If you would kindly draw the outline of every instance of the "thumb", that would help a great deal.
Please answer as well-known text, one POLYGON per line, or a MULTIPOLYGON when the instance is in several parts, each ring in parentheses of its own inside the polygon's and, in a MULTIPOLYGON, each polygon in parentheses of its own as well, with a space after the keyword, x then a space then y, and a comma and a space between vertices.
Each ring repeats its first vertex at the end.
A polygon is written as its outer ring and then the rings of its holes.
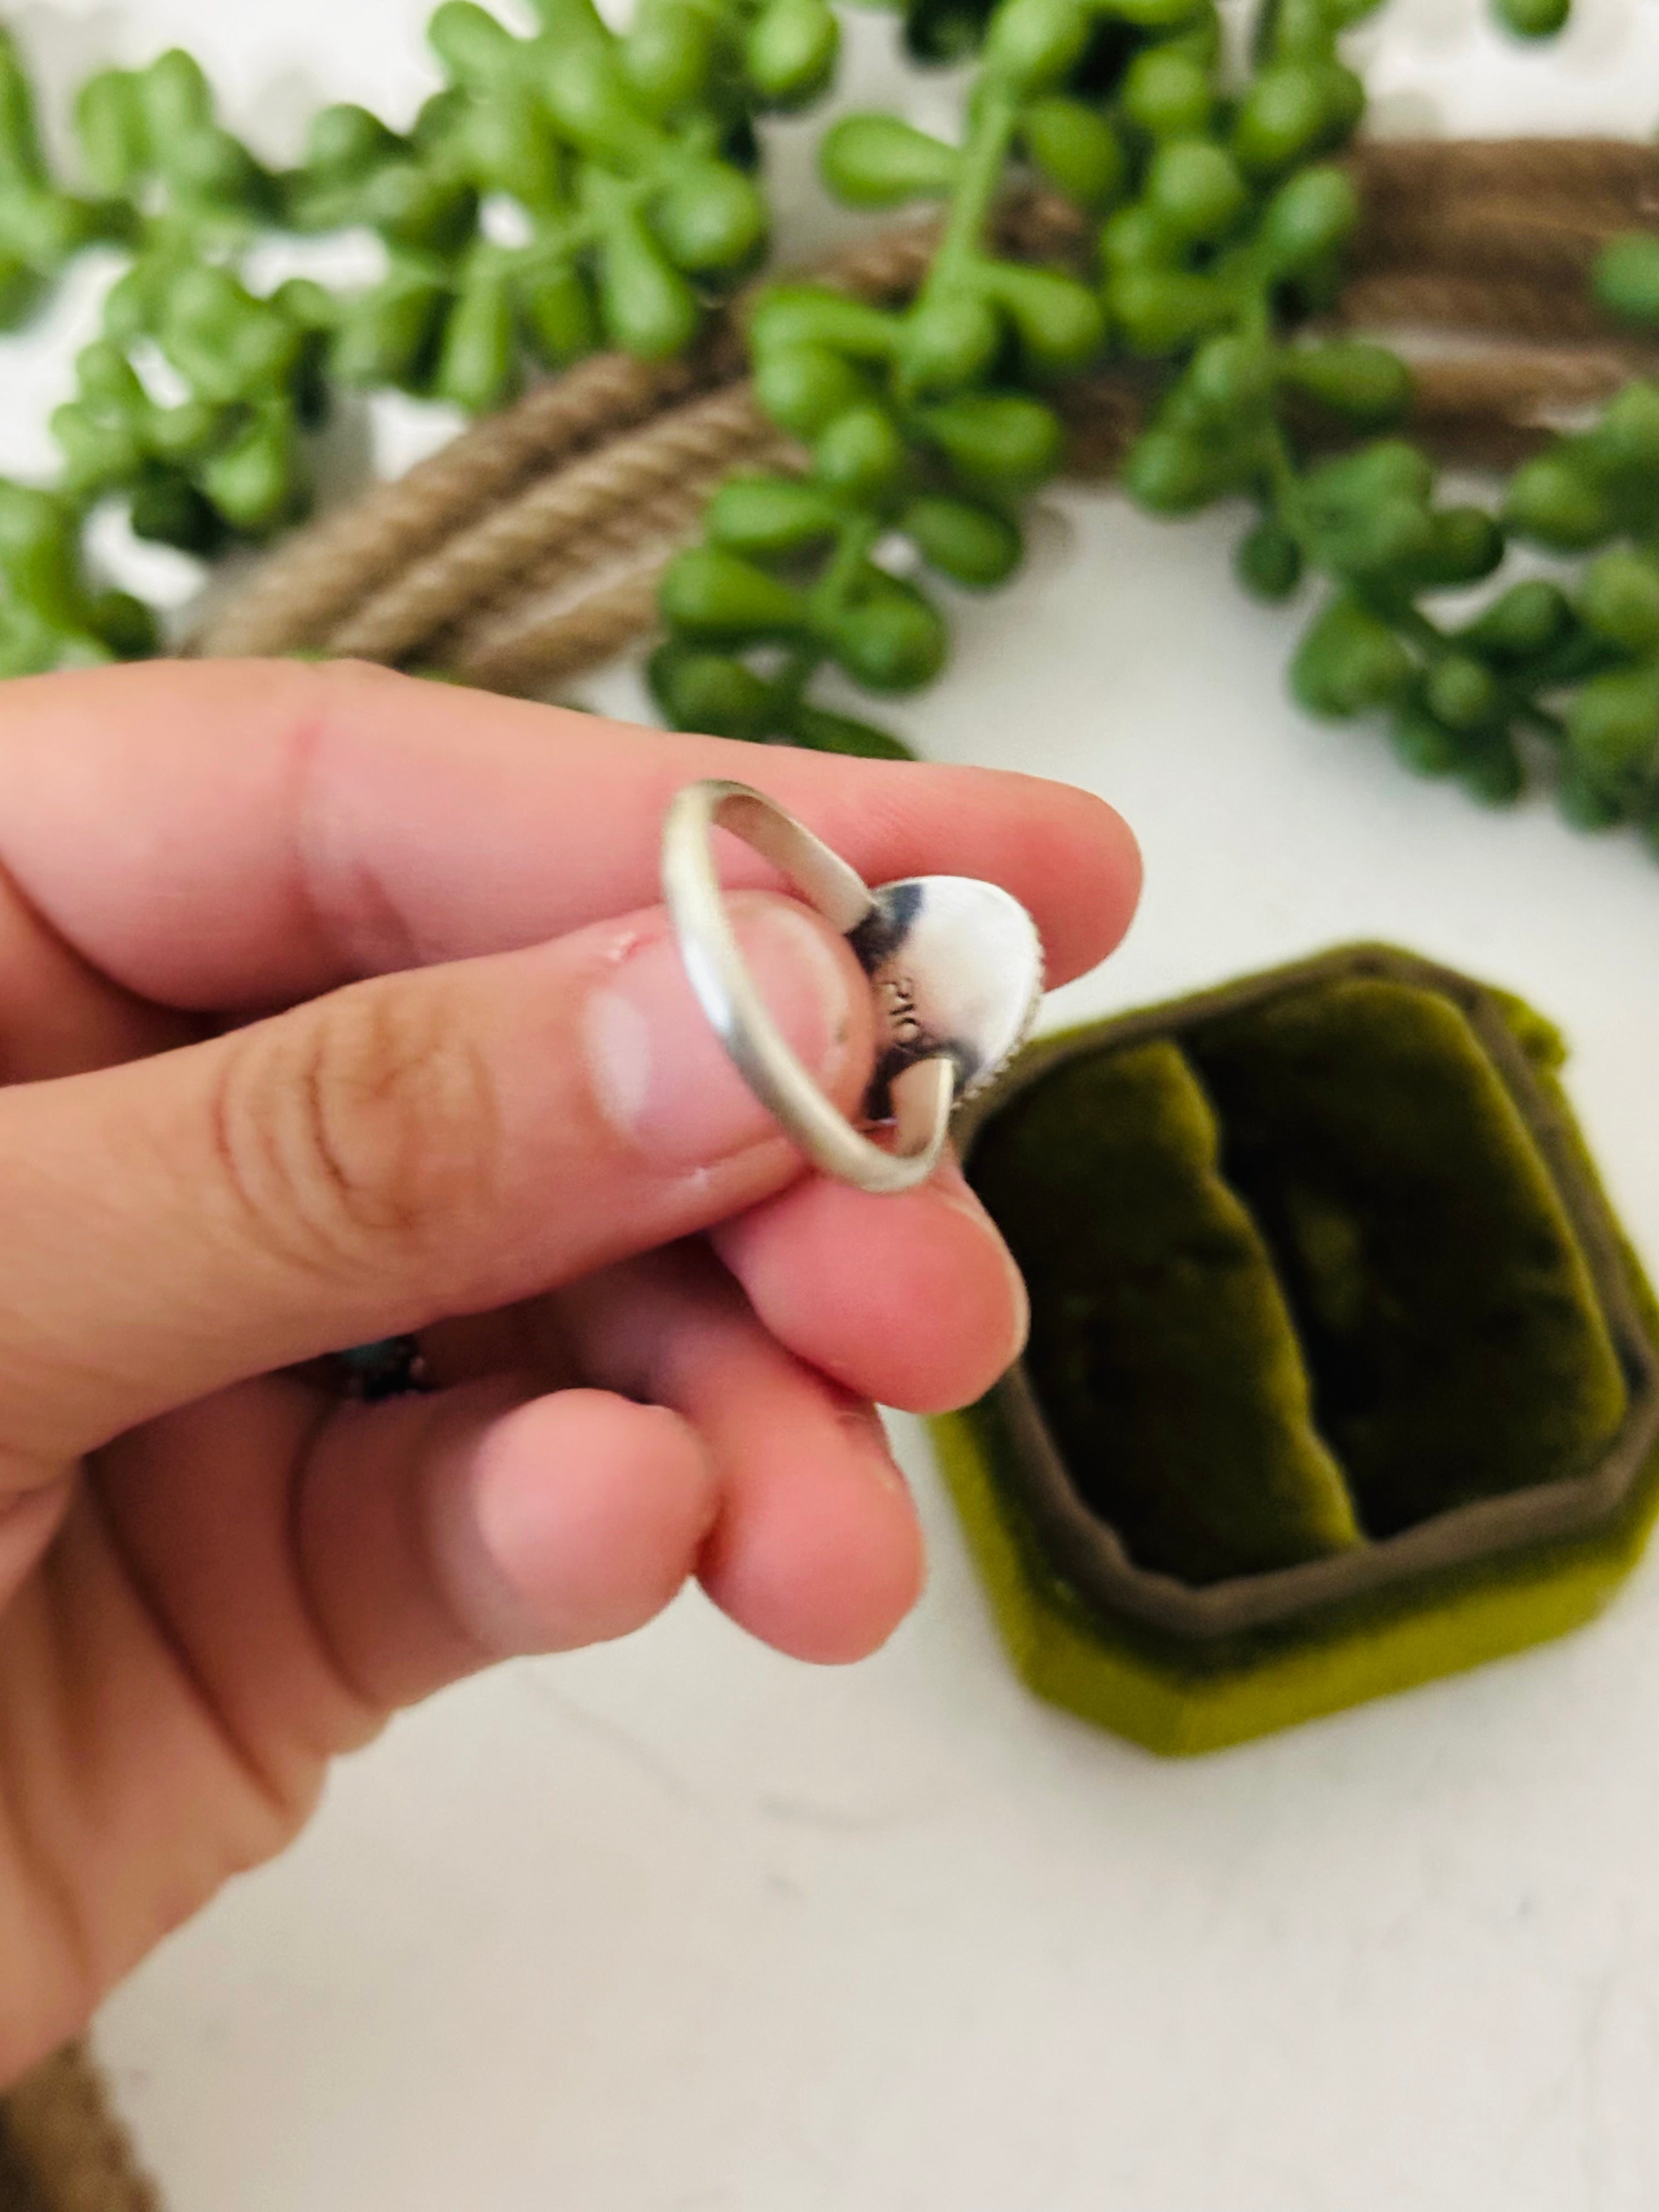
MULTIPOLYGON (((515 1301, 711 1224, 788 1183, 805 1164, 732 1068, 693 997, 665 915, 657 908, 531 949, 363 981, 220 1037, 117 1068, 0 1092, 0 1442, 12 1462, 61 1463, 142 1420, 240 1378, 349 1345, 515 1301)), ((757 981, 797 1055, 843 1109, 860 1096, 873 1056, 872 997, 849 947, 819 918, 787 898, 750 892, 731 899, 732 918, 757 981)))

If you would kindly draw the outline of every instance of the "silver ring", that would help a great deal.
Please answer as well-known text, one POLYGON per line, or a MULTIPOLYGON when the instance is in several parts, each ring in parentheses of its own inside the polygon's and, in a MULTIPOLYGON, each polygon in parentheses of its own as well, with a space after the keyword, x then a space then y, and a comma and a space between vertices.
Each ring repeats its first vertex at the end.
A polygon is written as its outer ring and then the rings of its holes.
POLYGON ((1000 887, 967 878, 919 877, 871 890, 851 866, 765 794, 735 781, 707 780, 684 787, 670 805, 661 848, 663 892, 695 994, 739 1073, 806 1157, 824 1173, 878 1194, 903 1192, 924 1182, 940 1162, 954 1106, 990 1081, 1028 1035, 1042 992, 1042 945, 1030 916, 1000 887), (848 939, 872 983, 882 1050, 863 1111, 869 1125, 891 1124, 891 1146, 875 1143, 832 1105, 784 1039, 749 973, 726 913, 711 840, 717 824, 737 836, 777 867, 792 888, 848 939))

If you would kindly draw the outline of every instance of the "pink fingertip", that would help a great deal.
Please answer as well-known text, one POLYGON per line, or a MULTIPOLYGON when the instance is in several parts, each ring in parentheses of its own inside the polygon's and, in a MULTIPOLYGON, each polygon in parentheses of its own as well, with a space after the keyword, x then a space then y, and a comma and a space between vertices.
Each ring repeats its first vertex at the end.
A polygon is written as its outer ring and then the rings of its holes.
POLYGON ((1030 1323, 1026 1288, 1003 1239, 952 1163, 921 1190, 898 1197, 872 1197, 819 1178, 805 1181, 715 1231, 713 1241, 769 1329, 796 1353, 851 1391, 906 1412, 927 1414, 952 1410, 982 1395, 1022 1352, 1030 1323))
POLYGON ((459 1546, 459 1600, 477 1632, 492 1649, 523 1652, 567 1650, 629 1634, 663 1610, 690 1574, 718 1508, 718 1492, 710 1455, 694 1428, 675 1413, 593 1390, 572 1390, 535 1400, 507 1415, 484 1435, 473 1457, 465 1487, 471 1540, 459 1546))
POLYGON ((848 1448, 834 1463, 815 1468, 811 1482, 775 1479, 753 1487, 738 1518, 718 1528, 698 1570, 707 1594, 740 1626, 784 1654, 817 1665, 848 1665, 871 1656, 885 1643, 915 1607, 925 1584, 926 1563, 920 1528, 907 1489, 884 1445, 856 1431, 868 1419, 846 1424, 848 1448))

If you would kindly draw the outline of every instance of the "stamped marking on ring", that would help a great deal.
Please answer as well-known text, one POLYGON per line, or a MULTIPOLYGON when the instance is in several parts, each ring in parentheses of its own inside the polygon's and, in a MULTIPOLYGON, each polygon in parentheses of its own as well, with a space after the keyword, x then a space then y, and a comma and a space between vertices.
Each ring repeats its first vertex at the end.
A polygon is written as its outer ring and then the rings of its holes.
POLYGON ((663 887, 694 989, 738 1068, 805 1153, 825 1171, 871 1191, 896 1192, 923 1182, 941 1157, 953 1108, 984 1086, 1005 1066, 1031 1028, 1044 980, 1041 939, 1030 915, 1006 890, 979 879, 943 875, 907 878, 870 890, 841 857, 763 794, 736 783, 709 781, 687 787, 671 805, 664 832, 663 887), (796 890, 843 933, 870 981, 884 1043, 861 1109, 865 1129, 890 1125, 891 1145, 878 1145, 836 1111, 788 1048, 754 987, 727 920, 709 842, 716 823, 733 832, 773 861, 796 890))

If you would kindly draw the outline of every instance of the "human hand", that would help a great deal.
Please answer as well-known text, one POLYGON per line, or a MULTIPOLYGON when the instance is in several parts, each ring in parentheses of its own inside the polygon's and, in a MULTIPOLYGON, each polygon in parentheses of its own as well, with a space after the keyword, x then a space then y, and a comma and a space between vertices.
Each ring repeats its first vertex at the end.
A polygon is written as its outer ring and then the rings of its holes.
MULTIPOLYGON (((495 1660, 622 1635, 658 1613, 689 1577, 762 1640, 805 1659, 848 1661, 875 1649, 913 1602, 921 1577, 918 1529, 871 1403, 934 1411, 977 1395, 1018 1350, 1024 1306, 1012 1262, 956 1170, 903 1197, 872 1197, 811 1174, 731 1068, 692 998, 657 896, 658 837, 670 797, 699 775, 760 783, 874 881, 937 870, 999 880, 1034 912, 1056 983, 1099 960, 1126 927, 1139 879, 1133 842, 1109 808, 1065 787, 976 770, 860 763, 640 731, 349 666, 206 664, 134 668, 8 684, 0 750, 0 2081, 82 2025, 104 1991, 228 1878, 280 1850, 310 1814, 331 1759, 370 1740, 394 1711, 495 1660), (305 1365, 335 1347, 416 1330, 440 1389, 373 1406, 345 1402, 305 1365)), ((874 1054, 868 988, 844 943, 744 854, 732 869, 739 935, 785 1034, 843 1109, 860 1098, 874 1054)))

